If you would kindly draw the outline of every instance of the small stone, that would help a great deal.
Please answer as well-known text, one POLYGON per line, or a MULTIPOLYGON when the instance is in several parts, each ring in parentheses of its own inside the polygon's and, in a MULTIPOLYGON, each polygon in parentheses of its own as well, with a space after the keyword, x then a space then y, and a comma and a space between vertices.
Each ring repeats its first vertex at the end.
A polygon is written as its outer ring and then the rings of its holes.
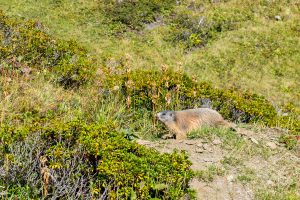
POLYGON ((203 153, 205 151, 201 148, 197 148, 196 151, 196 153, 203 153))
POLYGON ((28 76, 32 70, 30 69, 32 68, 26 66, 22 68, 21 67, 21 72, 26 76, 28 76))
POLYGON ((209 149, 209 145, 207 144, 203 144, 203 146, 202 146, 204 150, 208 150, 209 149))
POLYGON ((272 186, 270 185, 274 185, 274 182, 270 180, 267 180, 266 184, 272 186))
POLYGON ((283 147, 287 146, 283 143, 279 143, 278 146, 283 147))
POLYGON ((273 141, 277 141, 277 138, 275 137, 271 137, 270 140, 273 141))
POLYGON ((222 141, 218 138, 212 141, 214 142, 211 142, 215 145, 218 145, 222 143, 222 141))
POLYGON ((206 162, 212 162, 214 161, 210 158, 204 158, 203 161, 206 162))
POLYGON ((258 145, 259 144, 257 140, 255 138, 251 137, 250 136, 250 140, 254 143, 258 145))
POLYGON ((193 145, 196 144, 196 141, 191 140, 187 140, 186 142, 185 140, 185 144, 189 145, 193 145))
POLYGON ((267 142, 266 144, 269 148, 273 149, 273 150, 277 148, 277 145, 273 142, 267 142))
POLYGON ((197 147, 202 148, 203 147, 203 143, 200 142, 196 144, 197 147))
POLYGON ((245 131, 243 131, 238 133, 242 136, 247 136, 249 134, 245 131))
POLYGON ((157 142, 160 144, 166 144, 168 142, 164 140, 161 140, 157 142))
POLYGON ((114 86, 113 89, 115 91, 119 90, 119 86, 114 86))
POLYGON ((152 143, 149 141, 138 139, 137 138, 136 142, 141 145, 148 145, 152 143))
POLYGON ((280 21, 281 20, 281 16, 277 15, 275 16, 275 20, 280 21))
POLYGON ((234 178, 234 175, 229 175, 228 177, 227 175, 227 179, 229 182, 233 182, 234 178))

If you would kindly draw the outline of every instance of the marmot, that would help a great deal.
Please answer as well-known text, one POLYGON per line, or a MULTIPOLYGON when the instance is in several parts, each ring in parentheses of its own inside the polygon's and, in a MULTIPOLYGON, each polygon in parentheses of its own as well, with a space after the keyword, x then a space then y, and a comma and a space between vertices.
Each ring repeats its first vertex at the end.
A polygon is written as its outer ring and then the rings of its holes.
POLYGON ((195 108, 197 109, 192 109, 177 111, 164 111, 157 113, 156 118, 157 116, 158 120, 165 124, 166 126, 172 133, 164 136, 164 138, 170 137, 175 135, 177 140, 181 140, 186 138, 187 134, 188 133, 193 130, 199 128, 204 125, 217 127, 221 126, 231 128, 235 130, 234 124, 230 123, 223 118, 217 111, 209 108, 195 108))

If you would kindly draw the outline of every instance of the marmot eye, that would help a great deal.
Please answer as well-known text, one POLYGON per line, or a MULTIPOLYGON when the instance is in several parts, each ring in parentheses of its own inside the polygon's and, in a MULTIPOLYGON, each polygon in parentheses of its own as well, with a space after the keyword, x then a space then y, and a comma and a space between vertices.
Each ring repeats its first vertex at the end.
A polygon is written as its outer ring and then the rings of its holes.
POLYGON ((166 113, 162 113, 162 115, 166 115, 166 113))

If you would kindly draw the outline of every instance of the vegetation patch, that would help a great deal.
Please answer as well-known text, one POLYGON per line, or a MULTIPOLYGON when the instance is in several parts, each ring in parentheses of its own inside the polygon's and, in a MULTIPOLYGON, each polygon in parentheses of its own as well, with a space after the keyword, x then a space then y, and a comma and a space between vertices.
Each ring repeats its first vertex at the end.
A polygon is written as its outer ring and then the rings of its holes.
POLYGON ((211 166, 208 166, 206 170, 199 170, 195 172, 195 176, 198 180, 206 182, 212 182, 215 178, 217 176, 223 176, 225 174, 225 170, 219 167, 214 165, 209 165, 211 166))
POLYGON ((262 96, 249 92, 240 92, 234 88, 226 90, 214 88, 209 82, 198 82, 185 74, 186 73, 177 72, 167 69, 163 69, 160 71, 140 70, 121 72, 115 72, 111 73, 108 68, 107 77, 102 86, 111 90, 120 90, 122 94, 126 97, 127 106, 131 108, 137 114, 144 110, 155 113, 160 110, 172 110, 188 108, 200 107, 204 105, 209 106, 217 110, 227 119, 234 121, 247 123, 252 122, 261 122, 270 126, 279 126, 297 132, 300 130, 299 120, 297 120, 296 115, 278 116, 277 112, 270 102, 262 96))
POLYGON ((119 30, 126 30, 126 28, 137 30, 141 30, 146 23, 150 23, 155 21, 160 18, 164 14, 169 13, 177 2, 174 0, 148 0, 150 1, 144 0, 138 0, 140 1, 132 0, 124 0, 120 1, 108 0, 103 1, 100 5, 106 14, 109 22, 115 23, 115 28, 119 27, 119 30))
MULTIPOLYGON (((171 42, 176 44, 181 43, 185 48, 190 49, 194 47, 198 47, 205 46, 210 40, 215 39, 218 34, 228 31, 236 29, 240 27, 240 23, 251 19, 253 16, 249 10, 242 10, 238 12, 232 8, 228 9, 229 8, 225 9, 221 7, 213 7, 214 13, 213 15, 206 15, 202 13, 196 13, 191 10, 184 9, 179 11, 173 15, 170 20, 171 29, 169 34, 166 40, 170 40, 171 42)), ((200 7, 201 9, 201 5, 193 5, 194 8, 200 7)))
POLYGON ((282 12, 282 6, 290 5, 292 8, 295 4, 289 1, 275 2, 277 3, 258 0, 252 1, 246 0, 241 3, 236 1, 191 1, 193 2, 183 1, 182 5, 176 9, 170 16, 167 21, 170 26, 170 30, 169 34, 165 39, 177 44, 182 44, 184 48, 190 49, 196 47, 202 47, 211 41, 214 40, 226 32, 236 30, 245 26, 250 21, 255 21, 258 19, 275 20, 275 16, 282 12))
POLYGON ((1 183, 8 198, 17 196, 24 192, 30 198, 44 197, 63 198, 98 198, 102 197, 112 199, 147 199, 154 198, 177 199, 188 192, 188 182, 193 176, 187 156, 184 152, 175 152, 171 154, 162 154, 127 140, 122 133, 115 131, 115 125, 109 122, 102 124, 88 125, 83 122, 76 120, 66 123, 54 122, 32 130, 26 128, 17 130, 2 127, 0 131, 1 155, 0 163, 1 175, 1 183), (12 141, 9 136, 21 135, 25 137, 17 137, 12 141))
POLYGON ((0 74, 3 76, 14 76, 18 73, 27 74, 32 73, 34 70, 39 71, 48 70, 54 72, 56 76, 55 80, 65 87, 77 87, 80 85, 91 81, 95 71, 95 67, 93 66, 92 61, 85 49, 81 47, 74 41, 65 41, 52 38, 45 32, 41 23, 32 21, 17 21, 6 17, 2 11, 0 11, 0 74))

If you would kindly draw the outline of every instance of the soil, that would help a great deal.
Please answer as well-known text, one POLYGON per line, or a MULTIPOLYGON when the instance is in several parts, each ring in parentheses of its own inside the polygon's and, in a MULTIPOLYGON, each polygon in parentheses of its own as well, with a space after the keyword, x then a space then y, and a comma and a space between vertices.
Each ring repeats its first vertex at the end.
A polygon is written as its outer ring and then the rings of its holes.
POLYGON ((156 141, 138 140, 136 142, 157 150, 163 153, 169 153, 176 149, 186 151, 192 164, 192 169, 195 171, 208 170, 208 166, 215 166, 224 169, 225 173, 221 175, 214 175, 212 180, 203 180, 196 177, 190 182, 190 186, 196 191, 197 199, 208 200, 243 200, 260 199, 257 195, 258 190, 276 194, 278 188, 283 188, 291 184, 296 180, 300 180, 300 150, 288 150, 283 145, 278 142, 278 138, 284 132, 281 130, 267 128, 256 131, 252 131, 244 128, 239 128, 237 133, 246 141, 247 145, 241 149, 233 148, 225 148, 221 139, 216 136, 214 140, 209 141, 204 138, 190 139, 179 141, 173 139, 156 141), (236 163, 224 164, 225 158, 233 158, 236 163), (249 152, 247 148, 256 147, 261 150, 255 153, 249 152))

